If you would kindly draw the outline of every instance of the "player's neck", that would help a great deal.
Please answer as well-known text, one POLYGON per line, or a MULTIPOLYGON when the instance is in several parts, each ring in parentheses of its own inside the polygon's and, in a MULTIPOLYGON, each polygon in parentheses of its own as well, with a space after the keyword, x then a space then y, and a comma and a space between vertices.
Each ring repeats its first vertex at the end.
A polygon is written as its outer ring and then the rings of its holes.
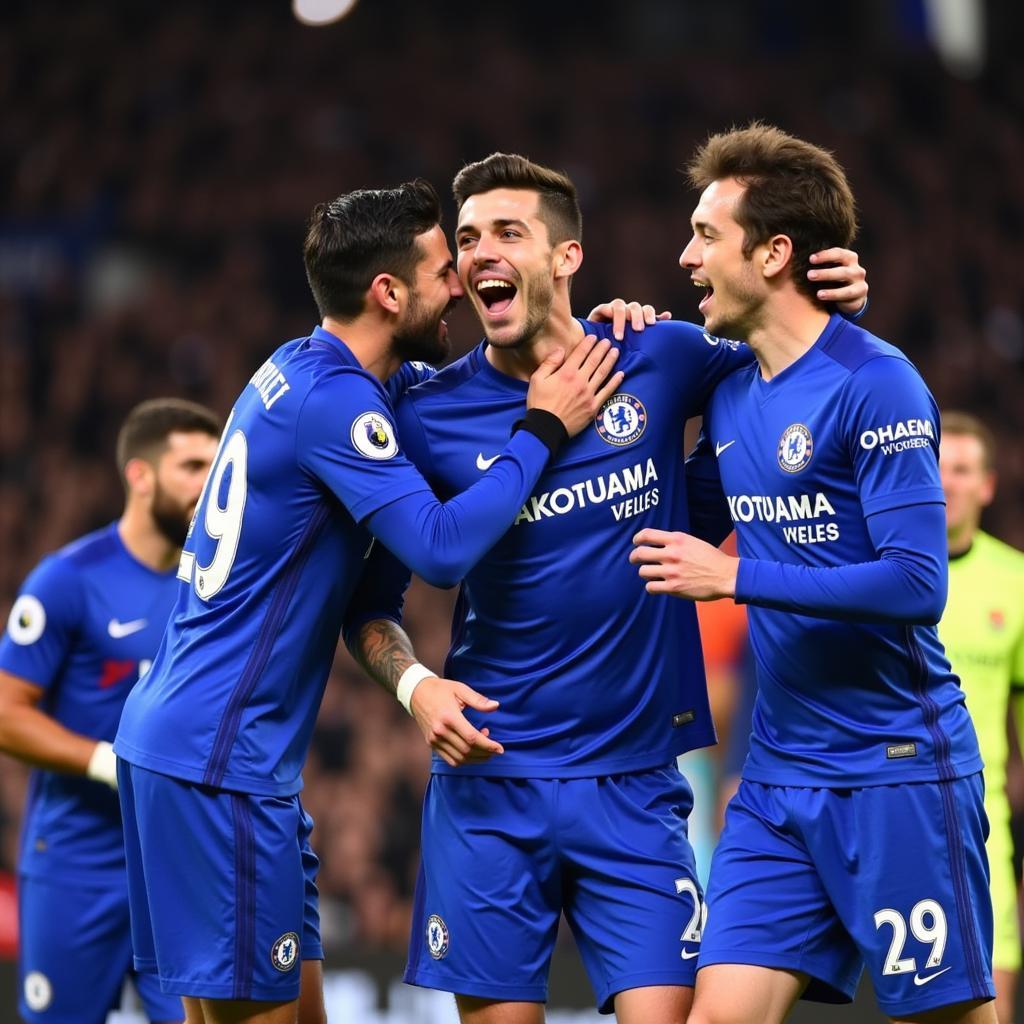
POLYGON ((495 369, 511 377, 527 381, 537 368, 556 348, 561 348, 567 356, 584 338, 583 327, 572 316, 567 303, 564 309, 554 309, 542 329, 529 341, 513 348, 499 348, 489 344, 484 355, 495 369))
POLYGON ((130 501, 118 523, 118 532, 127 550, 137 561, 157 572, 165 572, 177 565, 180 555, 180 549, 157 529, 148 512, 134 503, 130 501))
POLYGON ((390 324, 381 318, 363 315, 347 323, 331 317, 325 317, 321 324, 322 328, 341 340, 365 370, 383 383, 401 366, 401 360, 393 354, 390 324))
POLYGON ((762 322, 750 331, 747 340, 756 355, 763 380, 770 380, 794 363, 815 344, 828 323, 830 314, 799 296, 787 297, 779 296, 767 304, 762 322))

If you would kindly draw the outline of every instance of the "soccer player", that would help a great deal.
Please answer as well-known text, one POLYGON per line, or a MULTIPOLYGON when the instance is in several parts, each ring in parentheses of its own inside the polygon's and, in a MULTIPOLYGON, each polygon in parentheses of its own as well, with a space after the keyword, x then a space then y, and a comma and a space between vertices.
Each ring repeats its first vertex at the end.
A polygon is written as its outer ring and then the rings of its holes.
MULTIPOLYGON (((449 683, 419 665, 399 626, 384 619, 361 626, 363 647, 385 656, 362 660, 410 709, 436 752, 423 820, 423 869, 417 891, 407 982, 454 992, 464 1022, 526 1024, 542 1020, 551 950, 562 910, 572 926, 602 1009, 625 1022, 660 1024, 683 1019, 700 939, 702 906, 684 825, 692 797, 673 760, 681 751, 714 742, 693 607, 649 598, 627 562, 633 523, 668 524, 685 504, 681 429, 720 377, 752 357, 690 325, 663 321, 625 335, 620 362, 628 377, 585 431, 568 444, 524 501, 509 529, 465 577, 445 674, 469 682, 488 699, 462 711, 451 704, 449 683)), ((458 276, 484 326, 487 341, 405 397, 397 412, 404 448, 442 496, 457 493, 487 472, 521 409, 529 377, 554 348, 573 351, 588 331, 608 336, 611 328, 576 321, 571 312, 568 287, 582 259, 580 212, 571 180, 520 157, 497 154, 464 169, 456 179, 458 276)), ((827 273, 856 280, 836 297, 858 309, 867 290, 853 254, 845 254, 846 266, 827 273)))
POLYGON ((1017 704, 1024 685, 1024 555, 980 529, 981 513, 995 496, 995 442, 988 428, 976 417, 960 412, 943 412, 939 465, 946 502, 946 522, 949 560, 949 595, 938 633, 964 689, 985 764, 985 809, 990 827, 987 844, 995 925, 993 961, 997 1016, 1001 1024, 1011 1023, 1021 958, 1009 806, 1006 790, 1007 720, 1012 696, 1017 704))
POLYGON ((866 963, 882 1010, 896 1020, 992 1022, 991 916, 984 845, 981 757, 964 698, 935 633, 946 596, 945 517, 938 468, 939 414, 922 378, 898 349, 831 314, 808 289, 804 276, 808 254, 824 241, 848 245, 855 230, 854 201, 844 174, 831 154, 770 126, 756 124, 711 137, 690 164, 691 180, 702 192, 680 263, 706 295, 699 304, 710 334, 746 338, 758 359, 720 383, 705 411, 699 455, 690 463, 696 491, 719 487, 725 498, 718 539, 735 525, 739 559, 685 533, 639 530, 633 555, 648 592, 704 600, 728 596, 747 604, 759 686, 750 751, 712 863, 692 1024, 777 1024, 801 995, 826 1001, 849 1001, 866 963))
POLYGON ((127 693, 155 656, 174 599, 176 566, 189 521, 215 451, 220 425, 212 412, 191 402, 160 398, 138 405, 125 420, 117 440, 117 463, 127 494, 121 519, 78 540, 43 560, 26 579, 12 608, 0 647, 0 750, 33 765, 19 858, 20 1014, 27 1023, 101 1024, 117 1002, 126 976, 133 978, 148 1018, 155 1023, 182 1020, 181 999, 161 992, 155 978, 132 971, 124 850, 112 742, 127 693))
MULTIPOLYGON (((612 370, 617 351, 593 337, 570 353, 557 352, 540 367, 518 401, 516 430, 502 439, 482 480, 442 505, 400 449, 386 381, 408 360, 443 358, 448 349, 445 315, 462 293, 442 230, 437 195, 421 180, 394 189, 354 192, 314 208, 304 248, 307 275, 323 320, 310 336, 285 343, 253 374, 230 415, 179 562, 177 599, 167 633, 151 669, 126 701, 115 745, 124 818, 136 967, 158 972, 163 990, 183 995, 190 1024, 253 1021, 276 1024, 294 1021, 310 906, 304 894, 305 817, 298 799, 302 766, 341 626, 381 590, 400 607, 401 591, 386 586, 396 555, 433 583, 453 584, 508 528, 554 451, 587 423, 624 378, 612 370)), ((410 366, 397 375, 398 386, 422 376, 422 367, 410 366)))

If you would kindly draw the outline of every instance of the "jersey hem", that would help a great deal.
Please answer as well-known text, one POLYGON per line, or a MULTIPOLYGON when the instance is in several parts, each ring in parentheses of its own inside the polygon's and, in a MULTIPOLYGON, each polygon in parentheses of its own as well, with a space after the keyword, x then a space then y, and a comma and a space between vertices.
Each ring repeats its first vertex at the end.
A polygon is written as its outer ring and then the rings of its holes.
POLYGON ((806 766, 791 768, 787 771, 748 770, 745 766, 740 776, 743 780, 765 785, 797 788, 828 789, 855 789, 907 783, 923 783, 948 781, 976 774, 983 770, 983 762, 979 754, 965 762, 955 764, 951 766, 952 775, 942 772, 934 765, 914 771, 907 770, 887 772, 881 777, 877 772, 818 775, 806 766))
POLYGON ((553 779, 586 778, 647 771, 663 767, 680 755, 692 750, 713 745, 716 741, 714 735, 705 734, 694 742, 674 745, 653 753, 649 752, 629 758, 592 761, 569 765, 554 765, 542 763, 533 763, 506 765, 483 764, 453 767, 435 756, 431 768, 432 774, 442 775, 553 779))
POLYGON ((127 869, 123 862, 119 868, 109 867, 90 869, 79 866, 65 871, 58 865, 17 867, 16 876, 44 884, 52 883, 58 886, 73 885, 77 888, 93 888, 104 891, 112 887, 122 887, 126 885, 127 869))
MULTIPOLYGON (((117 739, 114 745, 114 752, 121 759, 133 765, 182 781, 205 786, 205 767, 197 768, 180 764, 139 750, 122 739, 117 739)), ((265 780, 225 774, 214 789, 243 793, 256 796, 279 797, 293 796, 303 789, 302 777, 285 783, 269 783, 265 780)))

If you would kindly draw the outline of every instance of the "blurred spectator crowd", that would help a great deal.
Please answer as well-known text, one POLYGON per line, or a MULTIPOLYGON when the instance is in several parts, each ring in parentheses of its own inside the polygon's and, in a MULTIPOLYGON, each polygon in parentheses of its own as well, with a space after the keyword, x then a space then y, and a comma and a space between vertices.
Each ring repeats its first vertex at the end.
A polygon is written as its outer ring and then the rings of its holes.
MULTIPOLYGON (((300 265, 303 224, 313 203, 361 186, 384 186, 422 174, 444 193, 461 164, 502 148, 569 171, 579 185, 586 222, 586 260, 574 289, 580 313, 613 294, 639 298, 693 319, 695 295, 677 265, 694 199, 679 171, 705 133, 759 116, 835 150, 847 170, 859 201, 862 227, 857 245, 872 285, 867 327, 905 349, 922 371, 941 404, 982 414, 999 438, 1000 496, 985 525, 1006 540, 1024 547, 1024 400, 1024 127, 1024 63, 1010 58, 1009 30, 1022 20, 1009 4, 993 4, 990 63, 981 78, 965 82, 946 73, 898 5, 871 1, 846 12, 802 3, 688 5, 651 0, 578 6, 524 2, 496 12, 465 4, 363 3, 341 24, 316 30, 294 23, 286 3, 67 4, 42 0, 5 5, 0 53, 0 611, 5 617, 19 582, 42 554, 117 516, 122 495, 112 458, 115 431, 127 410, 143 398, 171 394, 194 398, 225 414, 256 365, 285 338, 306 334, 317 318, 300 265)), ((417 863, 420 798, 429 770, 426 747, 408 716, 340 654, 322 711, 306 775, 305 803, 316 820, 327 943, 402 948, 417 863)), ((408 626, 425 662, 440 668, 447 644, 451 597, 417 584, 408 601, 408 626)), ((25 772, 6 759, 0 772, 0 867, 13 869, 25 772)), ((452 319, 458 354, 478 337, 468 308, 452 319)))

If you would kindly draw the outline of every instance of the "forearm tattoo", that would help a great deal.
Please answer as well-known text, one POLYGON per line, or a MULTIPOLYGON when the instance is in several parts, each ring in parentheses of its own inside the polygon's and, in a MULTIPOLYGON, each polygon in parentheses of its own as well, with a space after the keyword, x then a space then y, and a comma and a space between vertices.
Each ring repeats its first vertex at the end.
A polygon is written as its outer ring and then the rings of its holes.
POLYGON ((368 622, 359 628, 357 641, 353 654, 367 673, 377 682, 390 692, 395 694, 400 679, 405 670, 417 661, 410 639, 401 626, 390 620, 379 619, 368 622))

